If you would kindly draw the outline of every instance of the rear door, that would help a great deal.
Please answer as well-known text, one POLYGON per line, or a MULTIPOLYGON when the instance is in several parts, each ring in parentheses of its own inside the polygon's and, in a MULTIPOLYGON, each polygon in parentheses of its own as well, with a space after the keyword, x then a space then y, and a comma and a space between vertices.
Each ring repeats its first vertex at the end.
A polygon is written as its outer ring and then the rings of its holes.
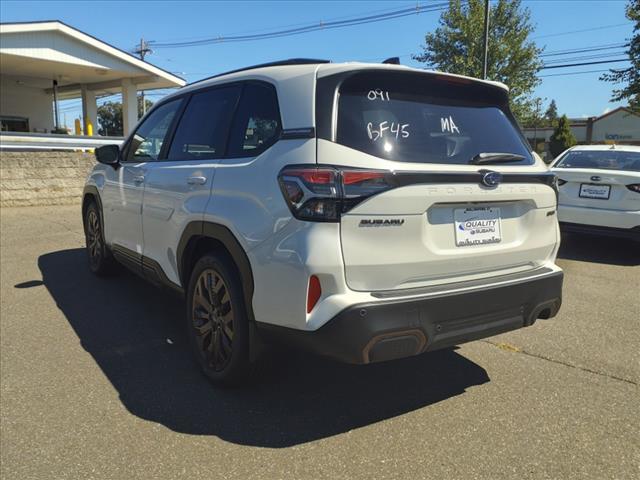
MULTIPOLYGON (((318 141, 318 161, 346 167, 388 171, 387 184, 341 217, 341 240, 347 282, 351 289, 369 291, 400 289, 462 281, 530 270, 541 267, 553 257, 557 242, 556 194, 552 186, 553 176, 533 158, 508 109, 506 92, 500 88, 459 78, 402 72, 372 72, 353 75, 343 80, 338 88, 337 110, 331 136, 318 141), (473 164, 479 154, 503 153, 487 164, 473 164)), ((359 186, 366 192, 367 175, 362 175, 363 181, 344 186, 357 196, 359 186)))
POLYGON ((170 146, 161 160, 149 165, 145 178, 146 185, 142 215, 142 225, 144 236, 145 271, 151 278, 164 275, 172 282, 180 286, 176 256, 176 249, 185 226, 192 220, 202 220, 209 199, 217 164, 224 155, 232 116, 238 102, 241 89, 240 84, 213 88, 191 95, 175 130, 170 146))
POLYGON ((555 164, 554 171, 558 176, 560 205, 623 211, 640 211, 640 196, 632 186, 640 184, 640 152, 619 150, 610 148, 593 150, 571 150, 563 155, 555 164))

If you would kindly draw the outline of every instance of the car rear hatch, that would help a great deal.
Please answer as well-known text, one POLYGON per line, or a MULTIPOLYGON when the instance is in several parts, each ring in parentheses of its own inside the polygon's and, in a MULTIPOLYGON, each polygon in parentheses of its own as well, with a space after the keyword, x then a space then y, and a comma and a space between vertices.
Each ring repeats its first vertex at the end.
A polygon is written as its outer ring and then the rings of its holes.
POLYGON ((611 149, 604 150, 573 150, 566 153, 558 162, 554 170, 558 177, 559 191, 559 205, 623 211, 640 211, 640 152, 633 152, 611 149))
POLYGON ((318 163, 335 167, 345 197, 340 218, 342 250, 347 283, 351 289, 362 291, 389 291, 498 276, 539 268, 553 257, 557 243, 556 193, 554 189, 554 175, 534 160, 509 111, 506 90, 497 86, 457 77, 408 71, 369 70, 319 78, 317 99, 318 163), (328 101, 333 110, 325 108, 328 101))

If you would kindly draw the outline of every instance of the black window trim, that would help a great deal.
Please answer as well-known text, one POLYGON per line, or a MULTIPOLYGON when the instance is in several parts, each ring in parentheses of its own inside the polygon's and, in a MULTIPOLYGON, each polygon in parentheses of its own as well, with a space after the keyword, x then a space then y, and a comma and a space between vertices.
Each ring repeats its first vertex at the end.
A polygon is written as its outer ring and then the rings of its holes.
POLYGON ((281 113, 277 89, 273 83, 263 80, 248 79, 228 82, 200 88, 164 99, 155 104, 143 118, 136 129, 127 138, 121 150, 121 163, 130 164, 139 162, 125 160, 130 146, 131 140, 146 118, 152 114, 156 109, 172 101, 181 99, 182 103, 167 132, 158 158, 148 162, 179 161, 188 161, 186 160, 172 160, 167 157, 174 139, 177 128, 191 99, 194 95, 212 90, 236 86, 240 86, 241 90, 236 101, 225 140, 224 155, 215 158, 218 160, 255 157, 261 154, 280 140, 284 135, 281 113), (251 151, 251 155, 229 155, 229 146, 233 125, 247 84, 258 84, 266 86, 272 90, 275 96, 278 125, 277 133, 270 142, 266 143, 259 149, 251 151))

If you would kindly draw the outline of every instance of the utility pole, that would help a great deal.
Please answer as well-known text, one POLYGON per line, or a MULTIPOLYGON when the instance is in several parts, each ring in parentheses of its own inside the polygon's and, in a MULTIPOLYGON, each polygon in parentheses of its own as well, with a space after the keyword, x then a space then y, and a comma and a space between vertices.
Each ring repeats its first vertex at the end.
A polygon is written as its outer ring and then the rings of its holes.
MULTIPOLYGON (((142 61, 144 61, 146 55, 152 53, 152 51, 149 47, 148 43, 141 37, 139 47, 133 52, 139 55, 142 61)), ((145 91, 141 90, 142 113, 143 117, 146 113, 146 108, 144 92, 145 91)))
POLYGON ((489 17, 490 7, 489 0, 485 0, 484 30, 484 37, 483 60, 483 79, 487 79, 488 59, 488 47, 489 25, 489 17))
POLYGON ((537 98, 535 101, 536 108, 535 112, 534 123, 534 136, 533 149, 537 154, 537 135, 538 119, 540 118, 541 104, 541 99, 537 98))

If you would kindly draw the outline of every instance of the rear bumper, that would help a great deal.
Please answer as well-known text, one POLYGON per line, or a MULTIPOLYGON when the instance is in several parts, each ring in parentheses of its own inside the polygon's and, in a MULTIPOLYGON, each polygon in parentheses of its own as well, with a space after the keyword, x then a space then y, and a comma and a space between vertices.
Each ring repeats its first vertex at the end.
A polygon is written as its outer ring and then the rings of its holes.
POLYGON ((636 227, 640 227, 640 211, 625 211, 596 208, 569 206, 560 204, 558 208, 558 217, 560 222, 567 224, 578 224, 587 226, 604 227, 622 230, 630 230, 636 227))
POLYGON ((396 359, 492 336, 497 334, 531 325, 539 318, 550 318, 556 315, 560 307, 563 276, 561 271, 533 279, 512 284, 478 289, 462 293, 437 295, 424 298, 398 299, 354 305, 342 311, 318 330, 311 332, 258 323, 260 333, 270 340, 283 341, 287 344, 346 362, 359 364, 396 359))
POLYGON ((602 226, 581 224, 575 223, 561 222, 560 227, 562 231, 583 234, 605 236, 609 237, 626 238, 637 241, 640 241, 640 226, 633 228, 619 228, 602 226))

